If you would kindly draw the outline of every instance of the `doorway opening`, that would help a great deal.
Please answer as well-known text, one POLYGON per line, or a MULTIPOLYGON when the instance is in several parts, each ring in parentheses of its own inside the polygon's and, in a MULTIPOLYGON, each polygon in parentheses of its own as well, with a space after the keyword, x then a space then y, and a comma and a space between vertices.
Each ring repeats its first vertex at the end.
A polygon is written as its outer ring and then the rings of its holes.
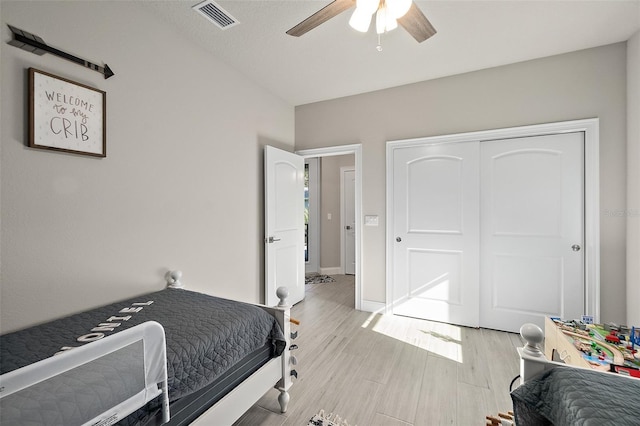
MULTIPOLYGON (((313 263, 315 252, 319 257, 316 264, 305 263, 305 271, 329 275, 334 274, 345 274, 345 269, 354 275, 355 283, 355 309, 360 311, 362 306, 361 277, 361 228, 362 224, 361 209, 362 180, 361 175, 361 145, 357 144, 297 151, 296 153, 304 158, 309 167, 308 226, 306 234, 308 257, 313 263), (345 223, 343 209, 341 205, 343 176, 340 169, 346 167, 353 170, 353 219, 350 225, 345 223), (345 248, 345 231, 351 232, 353 239, 352 245, 353 249, 352 264, 349 268, 345 268, 344 258, 345 248), (314 175, 319 184, 315 203, 312 191, 314 175), (317 176, 312 171, 314 162, 316 162, 317 176), (330 254, 323 255, 325 251, 330 254)), ((307 200, 305 194, 305 206, 307 200)))

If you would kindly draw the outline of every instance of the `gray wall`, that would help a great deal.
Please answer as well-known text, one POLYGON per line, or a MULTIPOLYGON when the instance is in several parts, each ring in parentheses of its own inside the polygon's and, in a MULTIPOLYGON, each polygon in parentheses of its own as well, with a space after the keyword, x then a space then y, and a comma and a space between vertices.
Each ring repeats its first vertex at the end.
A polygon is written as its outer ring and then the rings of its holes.
POLYGON ((2 333, 90 307, 163 288, 166 269, 183 269, 185 283, 194 290, 256 302, 263 300, 263 211, 262 146, 268 143, 292 151, 294 139, 294 109, 198 48, 133 2, 2 1, 1 6, 1 183, 1 329, 2 333), (30 66, 107 91, 107 158, 99 159, 27 148, 27 73, 30 66), (5 44, 11 38, 6 23, 40 35, 49 44, 97 62, 104 61, 114 69, 115 77, 105 80, 95 72, 48 54, 40 57, 5 44))
MULTIPOLYGON (((296 107, 296 150, 356 143, 363 144, 363 213, 379 215, 381 226, 363 228, 362 292, 364 300, 385 302, 385 141, 596 117, 600 118, 600 189, 601 211, 626 209, 626 42, 602 47, 454 76, 350 97, 296 107)), ((605 321, 625 322, 625 271, 626 217, 601 216, 601 314, 605 321)))
POLYGON ((627 254, 627 324, 640 325, 640 179, 640 63, 640 30, 628 41, 627 52, 627 71, 628 93, 627 99, 628 107, 627 115, 628 135, 628 150, 627 161, 628 191, 627 224, 628 229, 627 254))

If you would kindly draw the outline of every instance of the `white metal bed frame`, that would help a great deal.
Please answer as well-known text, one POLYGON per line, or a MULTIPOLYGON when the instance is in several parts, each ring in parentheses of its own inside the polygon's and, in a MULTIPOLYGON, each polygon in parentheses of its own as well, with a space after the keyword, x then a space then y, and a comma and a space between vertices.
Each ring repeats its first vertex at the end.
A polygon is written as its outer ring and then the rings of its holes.
MULTIPOLYGON (((166 351, 164 330, 160 324, 150 321, 120 332, 110 336, 13 371, 0 376, 0 399, 7 397, 14 393, 114 352, 136 341, 143 340, 145 349, 144 358, 145 371, 150 364, 159 365, 159 373, 155 373, 155 377, 147 382, 146 388, 133 397, 107 410, 97 417, 87 421, 82 425, 110 425, 120 420, 125 416, 144 406, 150 400, 162 394, 162 424, 170 421, 170 409, 168 400, 166 351)), ((270 360, 216 403, 210 407, 191 424, 198 425, 231 425, 273 387, 280 391, 278 398, 282 413, 286 412, 290 397, 288 391, 292 384, 290 360, 290 309, 285 301, 289 293, 286 287, 279 287, 276 292, 280 303, 274 307, 255 304, 277 319, 286 340, 286 348, 279 357, 270 360)), ((169 271, 166 276, 168 287, 178 289, 185 288, 180 281, 182 273, 178 271, 169 271)))
POLYGON ((279 302, 276 307, 270 307, 263 305, 256 304, 277 319, 287 342, 285 349, 279 357, 271 360, 257 371, 241 383, 191 424, 205 426, 214 424, 219 425, 231 425, 259 400, 264 394, 274 387, 280 391, 278 398, 282 414, 286 412, 290 398, 288 391, 292 383, 291 377, 290 344, 290 309, 285 302, 289 292, 285 287, 279 287, 276 292, 279 302))

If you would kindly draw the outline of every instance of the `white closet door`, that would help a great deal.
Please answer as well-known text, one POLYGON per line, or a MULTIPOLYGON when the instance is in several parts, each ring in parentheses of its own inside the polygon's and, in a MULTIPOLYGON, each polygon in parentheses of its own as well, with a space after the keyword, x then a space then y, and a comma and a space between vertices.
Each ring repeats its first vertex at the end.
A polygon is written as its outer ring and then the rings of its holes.
POLYGON ((580 132, 485 142, 481 142, 481 249, 480 326, 488 328, 517 332, 523 323, 532 322, 542 326, 545 316, 558 316, 569 319, 578 318, 584 313, 584 135, 580 132))
POLYGON ((479 315, 478 285, 479 209, 479 145, 476 141, 402 148, 394 150, 393 165, 393 200, 388 200, 393 207, 394 228, 393 257, 394 261, 392 290, 393 312, 397 314, 469 326, 477 326, 479 315))

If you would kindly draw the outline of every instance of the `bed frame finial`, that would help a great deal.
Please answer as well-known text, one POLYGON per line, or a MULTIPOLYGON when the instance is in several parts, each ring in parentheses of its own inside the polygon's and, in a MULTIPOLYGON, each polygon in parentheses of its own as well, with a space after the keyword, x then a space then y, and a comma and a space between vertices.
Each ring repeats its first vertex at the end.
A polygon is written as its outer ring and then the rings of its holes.
POLYGON ((184 285, 180 280, 182 277, 182 272, 178 270, 171 270, 173 271, 168 271, 165 276, 165 278, 167 282, 167 286, 168 288, 179 289, 183 289, 184 285))
POLYGON ((278 287, 276 291, 276 294, 280 301, 277 306, 281 307, 285 307, 288 306, 286 300, 289 296, 289 292, 287 287, 278 287))
POLYGON ((523 349, 524 352, 529 355, 535 357, 540 357, 544 356, 542 351, 540 350, 540 346, 544 339, 544 334, 541 328, 533 323, 527 323, 522 325, 520 329, 520 334, 525 341, 527 342, 523 349))

